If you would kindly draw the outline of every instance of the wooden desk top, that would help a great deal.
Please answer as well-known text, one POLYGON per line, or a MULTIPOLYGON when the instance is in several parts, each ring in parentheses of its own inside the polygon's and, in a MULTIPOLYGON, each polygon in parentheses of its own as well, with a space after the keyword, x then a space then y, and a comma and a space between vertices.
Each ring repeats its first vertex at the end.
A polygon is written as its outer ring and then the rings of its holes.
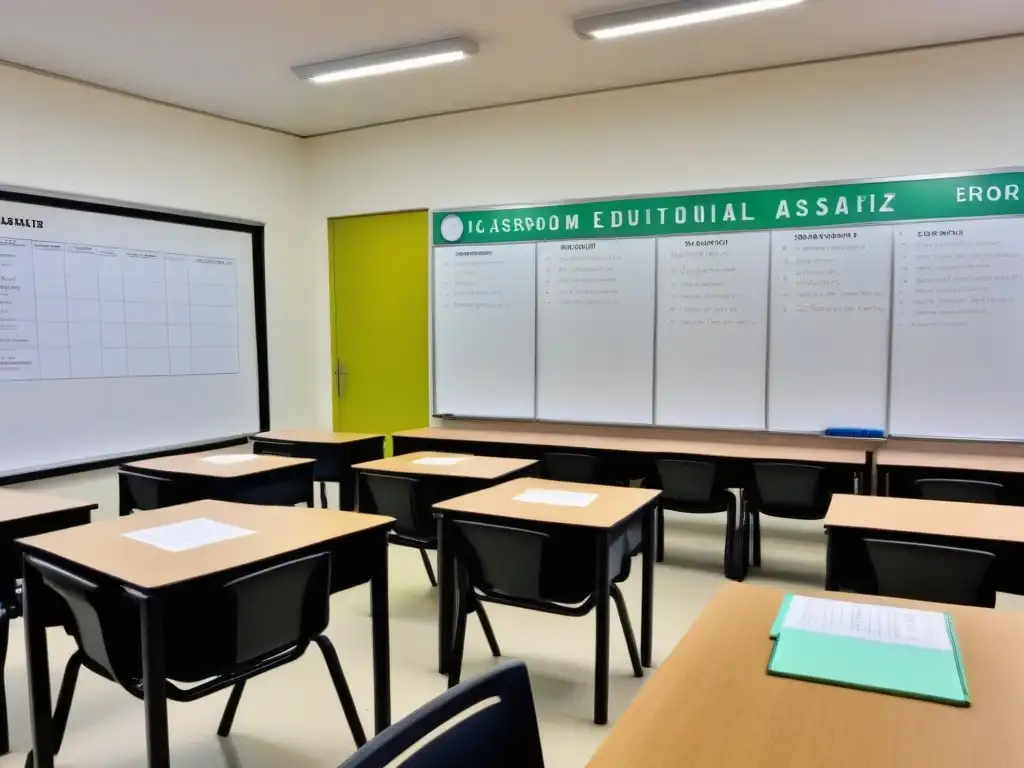
POLYGON ((959 469, 1015 473, 1024 472, 1024 445, 1014 444, 993 444, 959 443, 935 441, 897 441, 881 446, 876 455, 876 461, 879 466, 901 466, 943 469, 959 469))
POLYGON ((514 459, 439 452, 416 452, 352 465, 354 469, 365 471, 375 471, 413 475, 425 475, 455 477, 488 480, 498 479, 536 464, 536 460, 528 459, 514 459), (442 458, 460 459, 457 463, 444 465, 416 463, 417 461, 432 458, 442 458))
POLYGON ((948 605, 941 606, 868 596, 829 593, 824 596, 851 601, 900 604, 952 613, 972 696, 972 707, 964 708, 771 676, 765 673, 772 644, 768 634, 784 592, 733 583, 722 586, 677 647, 645 685, 588 764, 589 768, 724 768, 747 766, 754 768, 957 768, 979 766, 1007 768, 1024 765, 1024 741, 1018 719, 1024 705, 1024 614, 948 605))
POLYGON ((141 589, 155 589, 217 573, 375 528, 390 525, 392 518, 382 516, 332 510, 264 506, 205 500, 135 514, 74 528, 21 539, 26 549, 57 556, 141 589), (256 533, 179 552, 171 552, 128 538, 123 534, 199 518, 203 518, 251 530, 256 533))
POLYGON ((611 528, 661 495, 659 490, 573 483, 531 478, 519 478, 479 491, 450 499, 434 505, 435 509, 470 514, 486 515, 511 519, 574 525, 591 528, 611 528), (514 497, 530 489, 540 489, 599 494, 587 507, 577 507, 518 501, 514 497))
POLYGON ((216 478, 234 478, 266 472, 303 464, 312 464, 316 460, 308 458, 297 458, 258 454, 233 454, 223 451, 207 451, 197 453, 181 454, 123 464, 124 468, 216 478), (241 455, 254 457, 241 462, 224 464, 206 461, 207 457, 241 455))
POLYGON ((300 429, 283 429, 269 431, 257 434, 253 439, 262 439, 304 443, 341 444, 373 439, 383 439, 385 435, 379 434, 344 432, 337 432, 322 430, 300 429))
POLYGON ((1024 543, 1024 507, 885 497, 838 494, 833 496, 824 522, 825 527, 865 528, 878 530, 1024 543))
POLYGON ((659 454, 682 454, 758 460, 787 460, 861 465, 865 463, 867 451, 879 442, 819 436, 800 436, 765 433, 744 433, 697 431, 687 432, 686 438, 617 436, 577 433, 561 433, 538 430, 487 430, 452 428, 424 428, 396 433, 396 436, 427 439, 508 443, 526 445, 659 454))
POLYGON ((90 502, 84 502, 41 493, 18 491, 0 488, 0 523, 8 521, 40 516, 78 509, 96 509, 98 504, 90 502))

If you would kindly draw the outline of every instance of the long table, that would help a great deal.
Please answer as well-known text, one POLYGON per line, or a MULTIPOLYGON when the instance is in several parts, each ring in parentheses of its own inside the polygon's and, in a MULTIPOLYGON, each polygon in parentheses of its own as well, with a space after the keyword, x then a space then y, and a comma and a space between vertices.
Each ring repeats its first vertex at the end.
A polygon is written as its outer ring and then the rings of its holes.
POLYGON ((935 477, 971 479, 1002 483, 1006 490, 1002 501, 1015 504, 1024 504, 1024 444, 1008 443, 987 443, 893 439, 880 446, 874 456, 879 476, 879 492, 884 495, 899 496, 914 496, 914 482, 918 479, 935 477))
POLYGON ((724 766, 862 768, 866 766, 927 766, 933 768, 1024 765, 1024 737, 1017 721, 1024 702, 1024 614, 844 594, 843 600, 898 604, 952 613, 972 695, 972 707, 960 708, 899 697, 770 676, 765 673, 772 644, 768 634, 784 592, 730 583, 721 588, 687 634, 646 684, 589 763, 589 768, 720 768, 724 766))

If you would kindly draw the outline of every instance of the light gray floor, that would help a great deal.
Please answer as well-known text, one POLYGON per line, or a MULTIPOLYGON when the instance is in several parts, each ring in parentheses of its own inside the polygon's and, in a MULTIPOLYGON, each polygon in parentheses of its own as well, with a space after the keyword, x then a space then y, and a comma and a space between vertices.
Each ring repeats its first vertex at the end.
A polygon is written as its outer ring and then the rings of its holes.
MULTIPOLYGON (((170 703, 171 756, 175 768, 333 768, 355 749, 320 654, 312 648, 302 660, 249 682, 229 740, 220 740, 215 732, 227 693, 186 705, 170 703)), ((592 724, 594 615, 573 619, 496 606, 487 607, 505 657, 525 660, 530 671, 547 764, 553 768, 582 768, 610 729, 592 724)), ((724 579, 721 575, 723 516, 686 516, 668 512, 665 563, 656 567, 654 665, 665 659, 724 579)), ((395 720, 444 690, 446 680, 436 673, 436 600, 414 549, 391 548, 390 588, 393 710, 395 720)), ((82 768, 135 768, 145 765, 143 705, 118 687, 83 670, 58 766, 82 768)), ((763 568, 748 579, 752 583, 794 588, 821 587, 824 574, 824 538, 820 524, 767 520, 763 525, 763 568)), ((329 635, 336 645, 367 730, 372 730, 372 680, 368 589, 362 588, 334 597, 329 635)), ((22 766, 29 741, 24 647, 20 621, 14 624, 6 678, 11 716, 13 753, 0 759, 0 768, 22 766)), ((632 678, 628 655, 612 609, 610 715, 613 722, 629 704, 644 681, 632 678)), ((467 636, 465 676, 484 671, 493 664, 478 624, 471 618, 467 636)), ((73 648, 61 629, 49 631, 53 686, 73 648)), ((635 628, 639 634, 639 569, 624 586, 635 628)), ((999 609, 1023 609, 1024 599, 1001 595, 999 609)))

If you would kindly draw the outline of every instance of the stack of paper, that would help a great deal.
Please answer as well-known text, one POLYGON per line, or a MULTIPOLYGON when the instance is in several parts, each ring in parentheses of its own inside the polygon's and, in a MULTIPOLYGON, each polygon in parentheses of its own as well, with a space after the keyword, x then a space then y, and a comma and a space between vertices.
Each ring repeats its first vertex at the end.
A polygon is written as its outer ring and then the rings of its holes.
POLYGON ((966 706, 970 704, 965 674, 950 615, 946 613, 791 595, 785 598, 772 629, 775 645, 768 666, 769 674, 834 684, 966 706))

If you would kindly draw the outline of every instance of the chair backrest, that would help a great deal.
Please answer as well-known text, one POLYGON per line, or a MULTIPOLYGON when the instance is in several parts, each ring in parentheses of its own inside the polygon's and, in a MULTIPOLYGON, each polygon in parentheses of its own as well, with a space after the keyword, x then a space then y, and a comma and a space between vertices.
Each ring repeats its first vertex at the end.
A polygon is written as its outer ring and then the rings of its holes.
POLYGON ((875 574, 878 595, 937 602, 994 608, 996 600, 994 571, 995 555, 989 552, 910 542, 875 539, 865 539, 868 557, 875 574))
POLYGON ((915 480, 915 487, 918 494, 921 498, 929 500, 996 504, 1000 503, 1005 487, 999 483, 966 479, 944 478, 923 478, 915 480))
POLYGON ((716 486, 717 465, 713 462, 672 459, 659 459, 656 463, 663 492, 663 501, 675 502, 685 505, 695 511, 700 511, 706 508, 710 511, 721 511, 725 509, 721 496, 726 490, 716 486))
POLYGON ((371 495, 375 513, 395 518, 394 531, 401 535, 430 540, 436 539, 436 523, 433 517, 432 509, 419 491, 420 482, 412 478, 384 474, 364 473, 362 476, 371 495))
POLYGON ((753 467, 753 482, 750 491, 755 508, 761 513, 773 516, 798 519, 821 519, 825 517, 831 497, 824 468, 820 466, 800 464, 768 462, 754 462, 753 467))
MULTIPOLYGON (((555 535, 509 526, 463 520, 455 520, 448 543, 452 547, 455 557, 467 575, 471 585, 483 594, 527 605, 534 603, 557 603, 567 605, 582 603, 594 594, 594 552, 589 537, 576 538, 569 534, 555 535)), ((626 541, 623 533, 614 544, 610 556, 611 578, 616 578, 627 559, 625 555, 626 541)))
POLYGON ((600 483, 600 460, 596 456, 584 454, 555 452, 543 453, 542 462, 544 474, 547 479, 567 482, 600 483))
POLYGON ((122 517, 137 510, 148 511, 187 502, 195 499, 186 491, 187 485, 167 478, 135 470, 121 468, 118 472, 119 492, 119 512, 122 517))
POLYGON ((534 704, 526 665, 520 661, 509 661, 479 676, 459 684, 376 736, 345 761, 339 768, 385 768, 393 764, 408 768, 544 768, 544 763, 534 704), (448 724, 482 704, 481 708, 453 724, 448 724))
MULTIPOLYGON (((262 569, 230 581, 203 585, 199 594, 184 591, 179 600, 169 601, 164 616, 167 679, 194 683, 238 671, 293 648, 304 647, 325 629, 329 620, 330 553, 319 553, 262 569)), ((32 557, 33 566, 39 570, 45 583, 63 599, 73 616, 71 631, 85 657, 134 694, 134 682, 141 678, 138 604, 122 590, 101 585, 32 557)))

